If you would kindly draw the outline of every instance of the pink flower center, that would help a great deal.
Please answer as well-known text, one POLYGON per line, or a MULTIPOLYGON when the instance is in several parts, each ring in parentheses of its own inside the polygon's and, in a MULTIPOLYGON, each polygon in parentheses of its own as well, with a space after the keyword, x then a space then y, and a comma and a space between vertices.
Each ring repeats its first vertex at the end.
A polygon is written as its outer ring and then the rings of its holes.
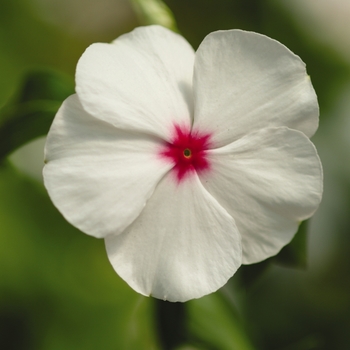
POLYGON ((203 134, 182 128, 178 125, 174 125, 171 142, 167 142, 161 147, 160 156, 167 161, 171 161, 174 165, 172 170, 174 174, 179 182, 194 172, 200 172, 211 169, 207 156, 207 150, 209 149, 211 134, 203 134))

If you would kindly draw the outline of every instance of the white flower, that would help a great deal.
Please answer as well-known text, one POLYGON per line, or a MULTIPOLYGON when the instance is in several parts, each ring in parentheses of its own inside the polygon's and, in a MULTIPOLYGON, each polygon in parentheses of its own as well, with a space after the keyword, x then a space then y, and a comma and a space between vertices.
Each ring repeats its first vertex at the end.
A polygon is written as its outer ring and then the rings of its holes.
POLYGON ((76 94, 68 98, 57 113, 47 139, 44 175, 45 184, 54 203, 69 222, 87 234, 105 239, 108 257, 116 272, 138 293, 172 301, 184 301, 211 293, 225 284, 241 264, 255 263, 275 254, 292 239, 300 222, 312 216, 320 202, 322 190, 322 169, 316 150, 309 138, 318 128, 318 108, 317 99, 303 62, 283 45, 263 35, 236 30, 214 32, 206 37, 196 53, 181 36, 159 26, 140 27, 109 44, 98 43, 90 46, 79 60, 76 73, 76 94))

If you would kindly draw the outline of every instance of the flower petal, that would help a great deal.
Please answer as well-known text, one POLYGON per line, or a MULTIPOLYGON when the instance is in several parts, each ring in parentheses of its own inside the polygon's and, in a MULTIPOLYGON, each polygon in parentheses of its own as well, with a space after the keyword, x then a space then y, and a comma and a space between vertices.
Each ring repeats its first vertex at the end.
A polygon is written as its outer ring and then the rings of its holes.
POLYGON ((109 258, 116 272, 133 288, 139 293, 170 301, 185 301, 190 299, 197 298, 214 291, 224 285, 235 272, 241 263, 241 246, 239 233, 233 219, 203 187, 196 174, 179 185, 170 172, 162 180, 140 215, 122 235, 106 237, 106 247, 109 258))
POLYGON ((306 73, 305 64, 287 48, 278 42, 265 36, 259 34, 237 30, 213 32, 204 39, 197 52, 194 73, 194 93, 195 105, 194 128, 214 133, 213 142, 218 146, 228 144, 248 133, 265 127, 284 126, 304 132, 307 136, 312 137, 318 126, 318 117, 319 113, 317 99, 309 77, 306 73))
POLYGON ((184 38, 169 30, 159 26, 138 27, 130 33, 122 35, 111 44, 96 43, 92 45, 87 49, 78 62, 76 74, 76 91, 85 110, 95 117, 106 121, 120 128, 147 132, 166 138, 174 120, 186 126, 192 125, 193 100, 192 95, 192 82, 194 59, 194 52, 192 48, 184 38))
POLYGON ((72 95, 63 104, 56 116, 48 136, 45 153, 47 163, 44 168, 44 179, 45 185, 53 202, 69 222, 87 234, 97 237, 104 237, 110 234, 117 234, 124 230, 141 212, 147 200, 152 194, 157 184, 171 166, 165 162, 160 162, 156 157, 155 149, 159 146, 160 141, 151 136, 121 131, 110 125, 87 114, 82 108, 77 95, 72 95))
POLYGON ((242 236, 243 258, 243 263, 254 263, 276 254, 285 245, 290 242, 298 227, 299 223, 313 215, 319 205, 322 194, 322 167, 315 148, 308 138, 302 132, 280 127, 264 129, 247 135, 239 140, 224 147, 208 151, 208 158, 211 163, 212 169, 211 175, 205 174, 200 177, 204 186, 233 217, 242 236))

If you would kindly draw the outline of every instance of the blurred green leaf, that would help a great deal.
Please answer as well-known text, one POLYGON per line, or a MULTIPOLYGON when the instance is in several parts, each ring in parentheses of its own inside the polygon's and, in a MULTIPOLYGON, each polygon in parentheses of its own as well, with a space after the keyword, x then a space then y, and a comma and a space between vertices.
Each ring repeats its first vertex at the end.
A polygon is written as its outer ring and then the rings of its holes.
POLYGON ((289 345, 277 350, 319 350, 326 349, 324 342, 320 336, 316 334, 311 334, 289 345))
POLYGON ((275 256, 255 264, 243 265, 238 270, 236 275, 242 285, 246 288, 250 287, 262 276, 272 263, 291 268, 299 268, 304 269, 307 265, 307 233, 308 221, 306 220, 301 223, 297 232, 290 243, 281 249, 281 251, 275 256))
POLYGON ((193 344, 205 349, 236 350, 250 350, 254 349, 246 333, 240 316, 232 303, 223 297, 223 293, 217 292, 199 299, 192 300, 186 303, 188 316, 188 330, 190 339, 193 339, 193 344))
POLYGON ((74 81, 69 76, 54 70, 43 70, 30 72, 24 77, 22 85, 17 95, 14 100, 15 104, 36 100, 45 100, 62 101, 70 95, 74 93, 74 81))
POLYGON ((25 78, 22 85, 18 93, 11 102, 0 111, 0 160, 17 148, 37 137, 47 134, 54 117, 58 109, 65 98, 74 93, 74 82, 65 75, 55 71, 48 70, 29 73, 25 78))
POLYGON ((295 268, 305 268, 307 265, 307 238, 308 220, 302 222, 299 226, 298 232, 295 235, 291 242, 282 249, 276 256, 271 259, 272 262, 285 266, 295 268))
POLYGON ((236 277, 245 288, 250 288, 265 272, 271 264, 271 258, 265 260, 258 263, 246 265, 241 265, 236 274, 236 277))
POLYGON ((0 159, 2 159, 14 150, 37 137, 47 134, 54 117, 60 105, 60 102, 39 100, 26 103, 7 109, 8 110, 0 116, 5 116, 5 121, 0 124, 0 159))
POLYGON ((0 241, 0 349, 32 350, 51 350, 72 349, 76 350, 115 349, 127 350, 140 349, 158 349, 153 320, 154 315, 152 299, 138 295, 118 277, 109 263, 106 254, 103 241, 85 235, 67 223, 54 207, 42 185, 23 176, 15 171, 6 160, 0 166, 0 220, 1 224, 0 241))
POLYGON ((168 28, 174 31, 178 31, 175 19, 172 12, 169 8, 163 1, 159 0, 130 0, 134 8, 136 13, 139 17, 142 24, 147 25, 154 24, 158 24, 168 28))

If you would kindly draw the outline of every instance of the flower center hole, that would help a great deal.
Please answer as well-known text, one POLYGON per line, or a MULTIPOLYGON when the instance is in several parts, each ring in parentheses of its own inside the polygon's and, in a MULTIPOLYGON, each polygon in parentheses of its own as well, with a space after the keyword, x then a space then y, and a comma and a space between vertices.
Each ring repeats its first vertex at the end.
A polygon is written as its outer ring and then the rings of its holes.
POLYGON ((191 150, 187 148, 183 151, 184 158, 185 157, 186 158, 190 158, 192 154, 191 150))

